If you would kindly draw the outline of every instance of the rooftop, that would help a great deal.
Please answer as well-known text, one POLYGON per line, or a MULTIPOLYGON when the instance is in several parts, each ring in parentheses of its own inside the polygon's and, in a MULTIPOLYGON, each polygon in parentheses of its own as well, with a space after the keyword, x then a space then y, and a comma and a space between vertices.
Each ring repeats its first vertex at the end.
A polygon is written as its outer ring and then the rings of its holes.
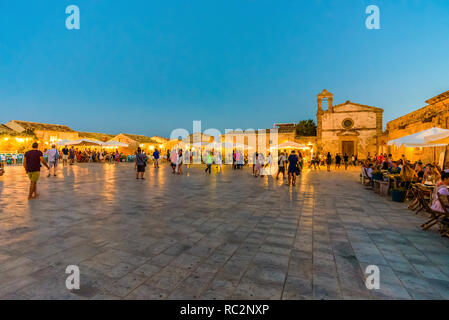
POLYGON ((50 131, 69 132, 74 132, 76 131, 65 125, 51 124, 23 121, 17 120, 13 120, 8 123, 14 123, 18 125, 19 125, 26 130, 32 130, 30 131, 39 130, 50 131))

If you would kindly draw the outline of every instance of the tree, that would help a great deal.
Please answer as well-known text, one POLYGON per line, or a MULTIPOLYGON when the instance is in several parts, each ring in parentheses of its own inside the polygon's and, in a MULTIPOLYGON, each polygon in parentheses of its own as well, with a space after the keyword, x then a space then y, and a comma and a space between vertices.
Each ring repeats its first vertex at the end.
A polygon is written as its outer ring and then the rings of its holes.
POLYGON ((316 136, 317 131, 317 127, 314 121, 310 119, 308 120, 301 120, 296 126, 296 135, 299 136, 316 136))

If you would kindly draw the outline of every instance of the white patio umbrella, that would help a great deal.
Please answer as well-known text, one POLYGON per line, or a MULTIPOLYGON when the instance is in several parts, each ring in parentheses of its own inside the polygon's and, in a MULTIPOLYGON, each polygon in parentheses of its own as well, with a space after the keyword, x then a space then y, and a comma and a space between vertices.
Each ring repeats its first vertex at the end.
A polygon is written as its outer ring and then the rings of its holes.
POLYGON ((403 137, 388 141, 388 145, 392 146, 394 145, 398 147, 404 146, 407 147, 436 147, 445 146, 448 144, 436 143, 427 142, 426 137, 430 137, 447 132, 449 133, 449 130, 435 127, 429 129, 403 137))
POLYGON ((441 144, 448 145, 449 143, 449 130, 448 130, 432 135, 425 137, 425 141, 428 143, 437 144, 441 144))

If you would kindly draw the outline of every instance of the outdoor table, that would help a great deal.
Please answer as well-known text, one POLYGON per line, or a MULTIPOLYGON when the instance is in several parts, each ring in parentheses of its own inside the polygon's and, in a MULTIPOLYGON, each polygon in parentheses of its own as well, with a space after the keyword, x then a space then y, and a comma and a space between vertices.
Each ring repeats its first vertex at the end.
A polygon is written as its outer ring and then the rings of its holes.
POLYGON ((424 192, 428 193, 430 197, 429 201, 430 201, 431 204, 433 201, 435 185, 433 184, 429 184, 417 183, 416 186, 422 190, 424 192))

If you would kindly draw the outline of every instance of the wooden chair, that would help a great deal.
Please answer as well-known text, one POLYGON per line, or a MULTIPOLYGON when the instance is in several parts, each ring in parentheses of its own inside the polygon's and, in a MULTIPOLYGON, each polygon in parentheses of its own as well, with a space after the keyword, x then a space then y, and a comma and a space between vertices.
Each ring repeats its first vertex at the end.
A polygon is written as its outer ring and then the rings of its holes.
POLYGON ((368 175, 365 167, 363 167, 362 170, 361 179, 361 183, 364 185, 371 185, 371 179, 368 175))
POLYGON ((449 237, 449 201, 448 196, 443 196, 445 195, 437 194, 438 198, 440 202, 444 212, 440 216, 438 220, 438 222, 440 229, 440 234, 443 236, 449 237))
POLYGON ((412 202, 409 206, 408 209, 409 209, 416 212, 414 213, 416 214, 423 210, 424 208, 421 204, 419 200, 417 189, 419 188, 414 184, 411 184, 408 190, 407 191, 406 199, 409 198, 413 201, 412 202))
POLYGON ((422 190, 418 188, 418 198, 420 202, 420 203, 426 211, 426 212, 430 214, 430 218, 428 221, 421 225, 422 230, 426 230, 430 228, 437 223, 441 215, 441 213, 434 210, 430 208, 429 202, 426 198, 423 191, 422 190))

